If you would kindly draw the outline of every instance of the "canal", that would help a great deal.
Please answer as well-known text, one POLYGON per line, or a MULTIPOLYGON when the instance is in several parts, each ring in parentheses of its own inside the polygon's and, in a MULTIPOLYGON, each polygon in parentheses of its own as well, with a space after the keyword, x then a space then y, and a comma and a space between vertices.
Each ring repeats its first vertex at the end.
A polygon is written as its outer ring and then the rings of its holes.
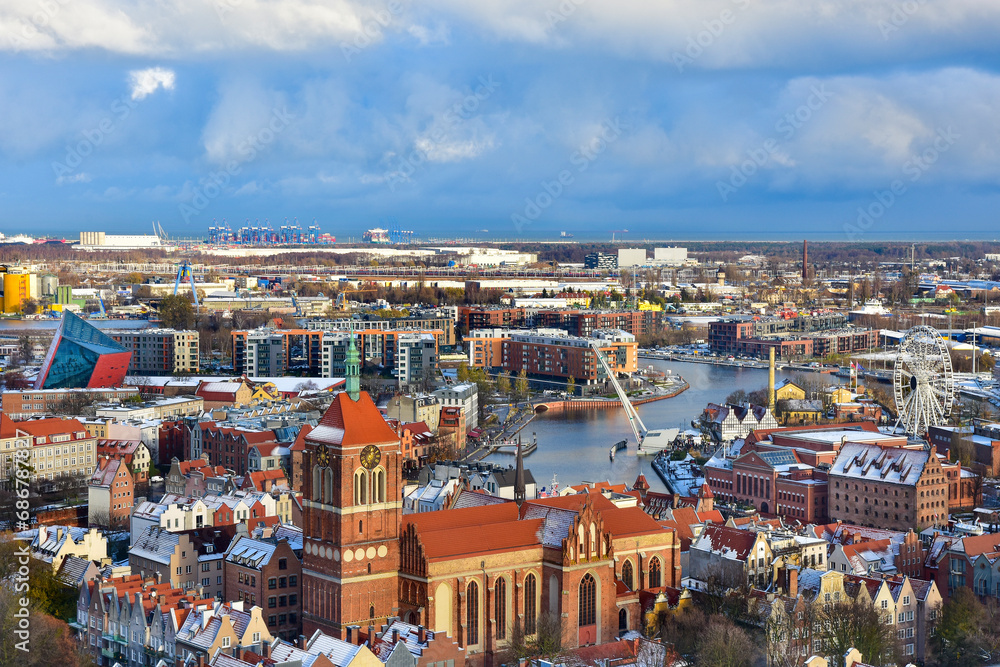
MULTIPOLYGON (((521 433, 526 440, 536 434, 539 448, 525 460, 525 467, 530 470, 539 488, 549 488, 555 474, 560 487, 584 482, 609 481, 631 485, 641 470, 655 491, 665 491, 665 487, 650 466, 651 457, 637 457, 635 442, 623 409, 616 409, 550 413, 539 414, 521 433), (628 449, 617 453, 614 463, 609 460, 609 447, 625 437, 628 441, 628 449)), ((648 429, 677 427, 683 430, 689 428, 691 420, 699 416, 708 402, 721 403, 732 392, 740 388, 748 392, 767 386, 767 369, 737 368, 705 364, 647 360, 640 360, 643 366, 651 365, 658 370, 669 370, 688 381, 690 388, 676 397, 638 406, 637 411, 648 429)), ((786 378, 801 382, 835 384, 845 381, 832 375, 806 372, 779 372, 775 375, 777 384, 786 378)), ((495 454, 485 460, 513 465, 513 455, 495 454)))

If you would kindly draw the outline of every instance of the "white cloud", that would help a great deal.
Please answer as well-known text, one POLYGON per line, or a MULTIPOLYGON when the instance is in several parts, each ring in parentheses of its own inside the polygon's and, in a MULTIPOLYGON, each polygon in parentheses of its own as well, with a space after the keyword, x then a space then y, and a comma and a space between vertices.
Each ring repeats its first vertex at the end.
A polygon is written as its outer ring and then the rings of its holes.
POLYGON ((173 90, 175 86, 175 72, 169 69, 156 67, 139 70, 134 70, 129 73, 129 77, 131 89, 131 99, 140 100, 152 94, 161 87, 165 90, 173 90))
POLYGON ((891 0, 825 0, 817 3, 798 0, 524 0, 426 0, 393 13, 382 0, 164 0, 122 3, 116 0, 63 0, 41 3, 37 0, 5 0, 0 6, 0 50, 65 51, 92 49, 135 55, 181 57, 233 49, 289 52, 334 48, 362 39, 367 43, 404 36, 423 44, 446 43, 451 32, 557 47, 595 48, 668 63, 686 54, 690 44, 703 44, 690 66, 696 68, 773 66, 784 67, 830 62, 883 62, 911 57, 917 49, 923 58, 975 49, 994 51, 1000 26, 1000 4, 993 0, 951 0, 939 3, 891 0))
POLYGON ((56 180, 56 184, 60 185, 76 183, 89 183, 92 179, 90 174, 83 172, 72 174, 59 176, 56 180))

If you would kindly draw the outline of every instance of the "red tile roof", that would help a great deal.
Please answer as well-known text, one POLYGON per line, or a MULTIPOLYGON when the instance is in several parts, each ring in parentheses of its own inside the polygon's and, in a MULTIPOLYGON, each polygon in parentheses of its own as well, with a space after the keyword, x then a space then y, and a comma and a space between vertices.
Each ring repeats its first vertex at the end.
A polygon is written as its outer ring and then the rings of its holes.
POLYGON ((343 446, 357 446, 382 443, 398 443, 399 436, 390 428, 367 392, 361 392, 358 401, 353 401, 345 391, 335 396, 333 401, 318 425, 307 437, 307 442, 315 445, 321 442, 328 445, 343 446))
POLYGON ((295 439, 294 444, 290 447, 290 451, 305 451, 305 440, 309 433, 313 430, 313 426, 310 424, 303 424, 295 439))
MULTIPOLYGON (((544 523, 544 519, 510 521, 497 530, 484 530, 479 526, 473 526, 422 533, 420 537, 425 557, 429 560, 445 560, 466 557, 475 554, 504 553, 527 548, 542 548, 540 536, 544 523)), ((459 512, 464 510, 447 510, 439 513, 449 513, 459 512)), ((485 508, 469 508, 480 510, 485 508)))
POLYGON ((982 535, 964 537, 961 541, 967 556, 971 559, 976 557, 984 553, 992 553, 1000 551, 1000 534, 995 534, 987 533, 982 535))
POLYGON ((517 506, 513 501, 500 504, 476 506, 459 509, 403 515, 403 527, 414 524, 418 532, 423 533, 463 527, 482 526, 515 521, 519 518, 517 506))
POLYGON ((600 511, 605 529, 616 539, 622 537, 662 532, 666 529, 648 515, 640 507, 626 507, 622 508, 605 509, 600 511))

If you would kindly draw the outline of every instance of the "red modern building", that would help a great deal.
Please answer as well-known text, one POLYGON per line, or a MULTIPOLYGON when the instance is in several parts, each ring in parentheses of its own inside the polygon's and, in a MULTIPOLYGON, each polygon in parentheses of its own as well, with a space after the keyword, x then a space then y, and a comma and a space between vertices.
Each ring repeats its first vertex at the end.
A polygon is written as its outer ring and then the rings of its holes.
POLYGON ((85 388, 118 387, 123 383, 133 354, 121 345, 89 323, 68 311, 64 311, 63 317, 57 329, 35 384, 35 389, 85 388))

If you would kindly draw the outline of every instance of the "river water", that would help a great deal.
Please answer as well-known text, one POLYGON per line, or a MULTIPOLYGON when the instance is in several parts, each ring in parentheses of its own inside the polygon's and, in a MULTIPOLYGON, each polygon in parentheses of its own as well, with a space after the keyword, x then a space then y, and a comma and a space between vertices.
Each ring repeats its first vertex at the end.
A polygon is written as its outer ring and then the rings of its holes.
MULTIPOLYGON (((530 470, 539 488, 549 488, 555 474, 560 487, 585 482, 607 481, 632 484, 641 470, 654 490, 665 491, 665 487, 650 465, 651 457, 637 457, 635 442, 623 409, 614 409, 545 413, 538 415, 521 433, 525 440, 537 435, 539 448, 525 459, 525 467, 530 470), (612 444, 623 439, 628 439, 628 449, 617 453, 614 463, 609 460, 609 450, 612 444)), ((748 392, 767 386, 767 369, 743 368, 696 363, 672 362, 640 359, 641 366, 651 365, 659 371, 669 370, 682 376, 690 385, 689 389, 675 397, 638 406, 637 411, 648 429, 680 427, 681 431, 690 427, 691 420, 697 418, 709 402, 721 403, 733 390, 742 389, 748 392)), ((836 384, 845 381, 832 375, 806 372, 779 372, 775 375, 777 384, 786 378, 801 382, 836 384)), ((485 460, 513 465, 513 456, 504 454, 494 454, 485 460)))

